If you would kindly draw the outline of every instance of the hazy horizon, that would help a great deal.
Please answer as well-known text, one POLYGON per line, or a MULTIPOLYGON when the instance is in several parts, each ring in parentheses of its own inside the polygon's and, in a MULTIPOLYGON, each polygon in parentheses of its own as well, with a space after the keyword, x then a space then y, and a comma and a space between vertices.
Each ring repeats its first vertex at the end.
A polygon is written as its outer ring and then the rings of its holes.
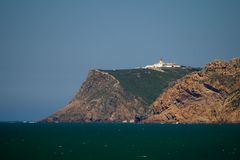
POLYGON ((107 69, 135 68, 158 62, 161 56, 167 62, 173 62, 183 65, 200 67, 215 59, 229 60, 234 57, 240 57, 240 1, 234 0, 205 0, 201 1, 193 0, 174 1, 161 0, 133 0, 129 1, 125 0, 118 1, 102 0, 80 1, 48 0, 36 1, 24 0, 20 1, 14 0, 1 0, 0 5, 0 71, 1 75, 0 82, 0 121, 31 120, 40 120, 67 104, 78 90, 85 79, 89 70, 94 68, 107 69))

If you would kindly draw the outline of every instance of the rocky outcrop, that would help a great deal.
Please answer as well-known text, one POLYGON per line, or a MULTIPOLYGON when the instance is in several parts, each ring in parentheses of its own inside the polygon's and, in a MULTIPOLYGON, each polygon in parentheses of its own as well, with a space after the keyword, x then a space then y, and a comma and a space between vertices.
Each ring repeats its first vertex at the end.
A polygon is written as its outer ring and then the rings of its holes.
POLYGON ((64 122, 86 122, 107 121, 116 122, 127 121, 131 122, 135 121, 139 121, 145 118, 147 113, 149 113, 149 106, 143 101, 141 97, 136 96, 124 90, 117 79, 108 73, 98 70, 91 70, 88 75, 87 80, 83 83, 81 88, 67 106, 58 111, 43 121, 51 122, 55 121, 64 122))
POLYGON ((177 81, 174 85, 159 96, 156 100, 151 106, 153 109, 152 113, 145 122, 147 123, 152 122, 182 123, 240 123, 240 58, 235 58, 228 62, 224 61, 217 60, 207 64, 205 68, 201 71, 192 73, 177 81))
POLYGON ((161 71, 154 71, 145 69, 115 70, 91 70, 85 82, 72 100, 66 106, 42 121, 49 122, 113 122, 123 122, 162 123, 240 123, 240 58, 236 58, 229 61, 216 60, 208 64, 200 71, 189 67, 175 68, 170 69, 166 68, 161 71))

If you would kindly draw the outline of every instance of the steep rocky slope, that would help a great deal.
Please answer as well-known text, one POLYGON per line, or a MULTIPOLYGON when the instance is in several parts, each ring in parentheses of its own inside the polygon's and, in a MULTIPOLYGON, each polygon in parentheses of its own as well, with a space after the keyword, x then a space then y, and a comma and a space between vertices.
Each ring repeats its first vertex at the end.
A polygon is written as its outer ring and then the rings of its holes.
POLYGON ((68 122, 88 122, 103 121, 120 122, 125 121, 138 122, 148 117, 152 110, 150 104, 174 81, 195 70, 191 68, 168 69, 166 68, 160 72, 146 69, 113 70, 91 70, 86 80, 79 91, 69 103, 69 104, 43 121, 51 122, 55 121, 68 122))
POLYGON ((157 123, 161 122, 168 123, 240 123, 240 58, 236 58, 229 61, 223 61, 217 60, 208 64, 200 71, 196 69, 188 68, 164 68, 159 71, 155 71, 147 69, 113 70, 91 70, 86 80, 79 91, 71 101, 66 106, 44 120, 48 122, 58 121, 63 122, 94 122, 98 121, 117 122, 127 121, 130 122, 157 123))
POLYGON ((148 112, 147 108, 147 104, 139 97, 133 95, 125 91, 124 90, 117 79, 111 75, 105 72, 97 70, 91 70, 86 81, 83 84, 81 88, 74 98, 70 101, 68 105, 51 116, 46 119, 47 121, 78 122, 103 121, 113 121, 134 120, 136 115, 143 115, 148 112))
POLYGON ((145 122, 164 122, 173 123, 177 122, 184 123, 240 123, 240 58, 235 58, 228 62, 224 61, 217 60, 210 63, 201 71, 192 73, 177 81, 174 86, 170 87, 167 91, 160 95, 157 99, 151 106, 153 109, 153 113, 148 118, 145 122))

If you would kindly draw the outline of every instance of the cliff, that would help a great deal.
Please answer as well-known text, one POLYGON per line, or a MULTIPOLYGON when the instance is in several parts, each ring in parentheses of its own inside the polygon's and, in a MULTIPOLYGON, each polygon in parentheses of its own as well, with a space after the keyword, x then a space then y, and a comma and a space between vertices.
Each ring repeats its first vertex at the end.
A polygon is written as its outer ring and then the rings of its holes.
POLYGON ((207 64, 203 70, 198 72, 194 72, 177 81, 174 86, 170 88, 158 97, 155 102, 151 105, 153 109, 153 114, 144 122, 152 122, 183 123, 240 123, 240 58, 235 58, 228 62, 224 61, 217 60, 207 64))
POLYGON ((146 103, 139 97, 133 95, 129 93, 124 91, 119 82, 116 78, 109 74, 105 72, 97 70, 91 70, 88 75, 87 80, 83 84, 79 91, 66 107, 63 108, 51 116, 47 118, 47 121, 51 122, 51 121, 72 122, 109 121, 118 121, 135 119, 135 115, 139 114, 143 115, 148 112, 146 103))
POLYGON ((229 61, 216 60, 208 64, 201 70, 187 67, 173 68, 163 68, 159 71, 147 69, 110 70, 91 70, 81 88, 72 100, 64 107, 44 120, 48 122, 95 122, 99 121, 106 122, 121 122, 164 123, 240 123, 240 58, 236 58, 229 61))
POLYGON ((147 118, 152 112, 151 103, 171 84, 176 80, 191 72, 197 70, 192 68, 176 68, 168 69, 166 68, 161 71, 157 71, 145 69, 112 70, 91 70, 85 82, 83 83, 81 88, 75 96, 66 106, 44 120, 44 121, 51 122, 57 121, 62 122, 97 122, 95 121, 120 122, 124 121, 133 122, 138 122, 147 118))

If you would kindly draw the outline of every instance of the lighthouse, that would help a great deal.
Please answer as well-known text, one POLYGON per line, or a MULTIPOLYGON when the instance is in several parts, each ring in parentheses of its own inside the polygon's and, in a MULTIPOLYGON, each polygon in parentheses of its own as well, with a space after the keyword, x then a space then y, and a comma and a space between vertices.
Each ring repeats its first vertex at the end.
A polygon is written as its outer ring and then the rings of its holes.
POLYGON ((157 63, 152 65, 148 65, 142 68, 148 69, 159 70, 162 68, 177 68, 182 66, 175 63, 165 63, 163 60, 163 58, 160 58, 160 61, 157 63))
POLYGON ((158 64, 160 64, 158 65, 162 67, 164 64, 163 58, 160 58, 160 60, 158 64))

